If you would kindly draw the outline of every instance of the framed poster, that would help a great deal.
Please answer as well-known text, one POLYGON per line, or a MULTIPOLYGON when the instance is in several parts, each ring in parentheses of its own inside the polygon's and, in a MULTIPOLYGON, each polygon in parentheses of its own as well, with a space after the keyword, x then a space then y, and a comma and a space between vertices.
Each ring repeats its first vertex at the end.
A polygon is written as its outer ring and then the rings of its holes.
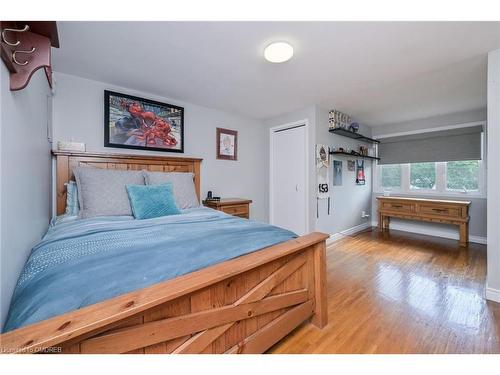
POLYGON ((237 131, 226 129, 220 128, 216 128, 216 139, 217 159, 228 160, 237 160, 237 131))
POLYGON ((347 161, 348 171, 355 171, 355 161, 353 160, 349 160, 347 161))
POLYGON ((365 185, 365 179, 364 164, 364 160, 356 160, 356 184, 359 185, 365 185))
POLYGON ((105 90, 104 95, 104 147, 111 147, 184 153, 184 108, 178 106, 105 90))
POLYGON ((333 163, 333 169, 334 173, 333 178, 333 185, 336 186, 342 186, 342 177, 343 165, 342 161, 336 160, 334 160, 333 163))

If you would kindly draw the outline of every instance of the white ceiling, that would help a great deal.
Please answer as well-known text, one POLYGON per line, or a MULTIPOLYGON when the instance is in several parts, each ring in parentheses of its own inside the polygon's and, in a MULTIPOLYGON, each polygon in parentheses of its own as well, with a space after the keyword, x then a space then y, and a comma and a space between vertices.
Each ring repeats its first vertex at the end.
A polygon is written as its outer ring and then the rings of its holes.
POLYGON ((335 108, 350 114, 359 121, 373 126, 486 107, 486 57, 488 51, 500 48, 500 22, 238 22, 58 22, 61 48, 53 51, 54 70, 176 99, 261 119, 268 118, 315 104, 328 108, 335 108), (295 54, 291 61, 281 64, 270 64, 262 58, 263 49, 268 43, 280 40, 289 41, 295 47, 295 54))

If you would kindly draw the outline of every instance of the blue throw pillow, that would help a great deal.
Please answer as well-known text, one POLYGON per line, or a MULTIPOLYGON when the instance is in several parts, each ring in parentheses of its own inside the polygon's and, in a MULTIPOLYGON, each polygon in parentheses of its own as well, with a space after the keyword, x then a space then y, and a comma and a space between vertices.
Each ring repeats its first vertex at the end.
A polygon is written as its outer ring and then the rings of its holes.
POLYGON ((170 184, 154 185, 126 185, 126 187, 130 202, 133 214, 136 219, 145 219, 180 214, 180 212, 176 204, 173 193, 173 186, 170 184))
POLYGON ((73 216, 78 215, 80 207, 79 204, 78 197, 78 193, 77 186, 75 181, 69 181, 71 182, 65 184, 67 193, 66 206, 65 214, 69 216, 73 216))

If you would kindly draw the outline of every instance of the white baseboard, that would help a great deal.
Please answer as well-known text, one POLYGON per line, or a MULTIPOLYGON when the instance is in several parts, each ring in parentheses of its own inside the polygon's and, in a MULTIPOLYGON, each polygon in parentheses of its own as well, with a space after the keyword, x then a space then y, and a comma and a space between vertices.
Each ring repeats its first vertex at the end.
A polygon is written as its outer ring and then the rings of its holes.
POLYGON ((489 300, 500 303, 500 290, 491 288, 487 286, 486 288, 485 295, 487 300, 489 300))
POLYGON ((487 243, 487 237, 475 236, 469 236, 469 242, 478 243, 478 244, 482 244, 486 245, 487 243))
POLYGON ((327 243, 326 241, 327 246, 332 243, 345 237, 346 236, 352 235, 372 227, 372 223, 370 222, 366 222, 368 223, 361 224, 351 228, 342 231, 337 233, 331 234, 329 239, 327 239, 327 243))
MULTIPOLYGON (((457 240, 459 239, 459 234, 441 230, 439 229, 423 228, 419 228, 401 223, 390 223, 390 229, 398 230, 413 233, 445 238, 457 240)), ((469 235, 469 242, 481 244, 487 244, 487 238, 479 236, 473 236, 469 235)), ((378 227, 378 222, 373 221, 371 226, 378 227)))

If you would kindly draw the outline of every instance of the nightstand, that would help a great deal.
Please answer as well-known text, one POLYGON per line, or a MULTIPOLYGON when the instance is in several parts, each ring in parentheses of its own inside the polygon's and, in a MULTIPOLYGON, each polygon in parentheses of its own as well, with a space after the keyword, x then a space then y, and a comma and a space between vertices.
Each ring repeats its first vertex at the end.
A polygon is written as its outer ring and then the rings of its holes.
POLYGON ((213 209, 221 211, 231 215, 249 219, 249 206, 252 200, 237 198, 225 198, 218 201, 203 201, 203 205, 204 205, 213 209))

